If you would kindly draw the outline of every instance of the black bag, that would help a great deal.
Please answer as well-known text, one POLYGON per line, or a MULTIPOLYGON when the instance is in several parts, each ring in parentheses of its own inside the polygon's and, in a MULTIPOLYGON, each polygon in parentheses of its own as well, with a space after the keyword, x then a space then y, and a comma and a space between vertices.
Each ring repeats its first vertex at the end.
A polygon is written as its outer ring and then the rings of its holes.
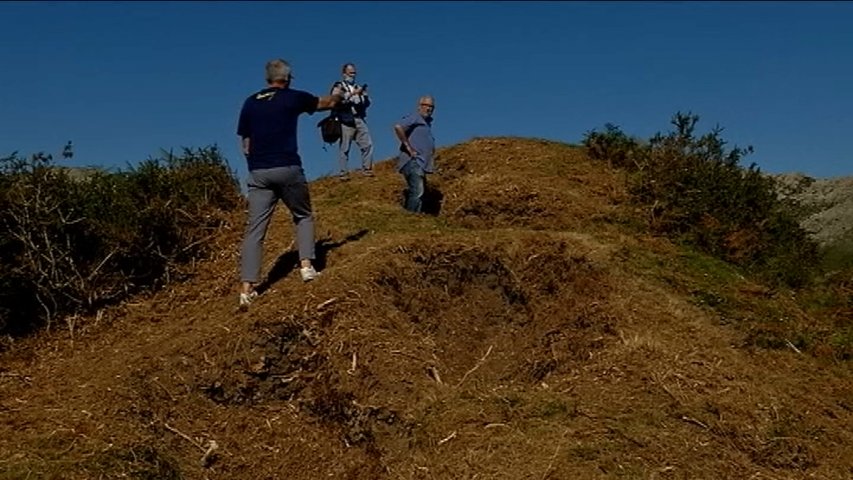
POLYGON ((336 115, 332 114, 322 119, 317 125, 320 130, 321 136, 324 142, 332 144, 337 142, 341 139, 342 133, 341 121, 336 115))

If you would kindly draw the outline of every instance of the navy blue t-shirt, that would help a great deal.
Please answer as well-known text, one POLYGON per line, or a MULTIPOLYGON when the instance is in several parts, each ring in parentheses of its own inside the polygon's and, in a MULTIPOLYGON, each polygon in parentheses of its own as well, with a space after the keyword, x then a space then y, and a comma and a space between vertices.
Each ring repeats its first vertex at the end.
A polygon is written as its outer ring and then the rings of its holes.
POLYGON ((316 110, 319 98, 307 92, 287 88, 269 87, 248 97, 245 101, 240 113, 237 132, 240 137, 249 138, 248 171, 253 170, 297 165, 302 166, 297 144, 297 130, 298 116, 303 113, 313 114, 316 110))

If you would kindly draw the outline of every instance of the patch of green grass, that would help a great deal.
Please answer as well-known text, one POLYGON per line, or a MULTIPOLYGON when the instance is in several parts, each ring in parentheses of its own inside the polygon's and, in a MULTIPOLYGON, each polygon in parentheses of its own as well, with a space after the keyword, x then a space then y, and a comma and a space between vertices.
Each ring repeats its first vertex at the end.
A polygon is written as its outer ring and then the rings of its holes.
POLYGON ((47 453, 52 459, 27 457, 14 459, 4 462, 4 466, 0 471, 0 480, 19 480, 33 478, 48 480, 59 480, 85 478, 99 478, 98 475, 110 475, 104 478, 132 478, 136 479, 151 478, 181 478, 179 477, 170 477, 150 476, 146 477, 128 476, 127 468, 123 468, 121 464, 113 461, 108 464, 104 464, 97 461, 90 461, 85 465, 80 462, 80 458, 69 454, 61 458, 42 450, 38 450, 39 457, 47 453))
POLYGON ((561 397, 555 396, 552 398, 546 398, 532 408, 531 417, 536 417, 544 419, 555 420, 575 417, 578 414, 576 402, 561 397))
POLYGON ((824 248, 823 253, 823 259, 822 266, 824 271, 833 271, 849 269, 853 269, 853 229, 848 234, 836 242, 824 248))
POLYGON ((601 448, 594 444, 586 443, 574 446, 568 449, 568 455, 571 460, 593 461, 598 459, 602 454, 601 448))
MULTIPOLYGON (((58 435, 47 439, 34 441, 22 449, 31 453, 5 459, 0 470, 0 480, 18 480, 31 478, 36 479, 55 480, 99 478, 126 478, 134 480, 179 480, 183 478, 174 460, 157 449, 149 445, 136 445, 119 448, 110 448, 93 456, 89 453, 94 447, 90 445, 84 446, 74 443, 74 439, 58 435)), ((100 451, 104 447, 98 447, 95 451, 100 451)))
POLYGON ((846 361, 853 360, 853 326, 849 326, 835 333, 829 338, 829 343, 832 348, 835 359, 846 361))
POLYGON ((101 474, 110 472, 110 476, 114 475, 120 478, 128 478, 136 480, 179 480, 183 478, 174 460, 157 449, 149 445, 135 445, 119 450, 110 450, 99 455, 84 464, 86 469, 101 474))
POLYGON ((461 230, 449 224, 445 218, 425 215, 415 215, 400 211, 372 211, 361 217, 361 224, 370 229, 390 233, 423 233, 421 232, 440 230, 442 231, 461 230))
POLYGON ((758 318, 743 326, 747 332, 745 339, 745 345, 768 349, 778 350, 793 347, 801 351, 808 350, 816 346, 816 333, 803 329, 789 318, 782 317, 778 318, 768 317, 758 318))
POLYGON ((743 346, 782 350, 789 349, 841 360, 853 360, 853 328, 833 322, 833 318, 843 318, 844 314, 834 313, 849 307, 850 299, 837 286, 844 278, 831 277, 804 290, 771 290, 736 266, 686 246, 681 246, 677 257, 645 250, 620 252, 620 256, 639 274, 654 281, 662 282, 672 289, 683 293, 696 305, 714 313, 721 323, 732 325, 743 333, 743 346), (753 287, 755 292, 747 293, 753 287))
POLYGON ((721 260, 682 245, 678 256, 662 255, 646 250, 622 251, 619 255, 625 258, 637 273, 645 277, 661 281, 669 286, 692 296, 697 304, 719 310, 732 304, 732 287, 745 279, 738 268, 721 260))
MULTIPOLYGON (((531 421, 541 426, 542 421, 561 423, 568 419, 575 418, 578 414, 578 408, 577 401, 566 397, 550 390, 538 390, 530 392, 516 392, 492 397, 491 406, 496 408, 502 421, 513 422, 520 421, 516 428, 526 429, 525 424, 531 421)), ((532 425, 527 425, 531 428, 539 428, 532 425)))

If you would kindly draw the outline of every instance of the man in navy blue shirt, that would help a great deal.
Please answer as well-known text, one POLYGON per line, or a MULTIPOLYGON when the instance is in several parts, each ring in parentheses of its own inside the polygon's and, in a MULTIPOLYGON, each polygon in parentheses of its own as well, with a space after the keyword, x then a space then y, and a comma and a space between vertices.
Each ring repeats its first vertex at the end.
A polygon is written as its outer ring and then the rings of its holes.
POLYGON ((400 152, 398 158, 397 169, 404 177, 407 183, 407 192, 404 207, 411 212, 418 213, 422 211, 422 199, 426 186, 426 174, 434 172, 433 160, 435 147, 435 143, 431 128, 435 102, 433 96, 424 96, 419 99, 416 112, 406 115, 399 123, 394 125, 394 132, 400 143, 400 152))
POLYGON ((248 217, 241 254, 241 290, 239 302, 241 307, 247 307, 258 294, 253 288, 259 281, 264 240, 271 216, 280 199, 290 210, 296 229, 296 241, 299 252, 301 279, 307 282, 319 276, 311 262, 315 258, 313 215, 308 187, 297 146, 297 127, 299 114, 332 109, 342 98, 340 91, 333 91, 330 96, 319 97, 304 91, 289 89, 292 77, 290 64, 278 58, 266 63, 267 87, 248 97, 243 104, 239 117, 237 133, 241 138, 242 151, 248 162, 248 217))

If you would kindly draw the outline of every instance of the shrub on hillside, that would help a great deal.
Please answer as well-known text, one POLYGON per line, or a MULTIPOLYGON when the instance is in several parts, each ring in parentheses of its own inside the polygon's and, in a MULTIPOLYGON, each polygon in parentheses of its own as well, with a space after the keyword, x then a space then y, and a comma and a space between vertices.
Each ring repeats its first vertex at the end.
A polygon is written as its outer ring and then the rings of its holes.
POLYGON ((610 123, 606 123, 603 132, 593 130, 585 133, 583 144, 587 149, 591 158, 604 161, 613 167, 625 168, 630 170, 636 168, 636 157, 642 146, 640 141, 623 133, 619 127, 610 123))
POLYGON ((744 267, 772 281, 799 287, 807 282, 818 259, 817 247, 800 225, 795 213, 800 210, 793 200, 779 197, 775 180, 762 174, 753 163, 747 169, 739 165, 742 158, 753 151, 751 147, 727 149, 719 127, 702 136, 695 136, 696 115, 677 113, 671 121, 676 130, 666 134, 657 134, 644 144, 631 140, 615 127, 604 132, 587 134, 585 142, 593 157, 631 170, 629 189, 635 201, 647 207, 652 230, 690 243, 709 253, 744 267))
POLYGON ((67 169, 57 167, 49 157, 37 154, 25 159, 14 154, 0 161, 0 266, 0 286, 5 287, 0 295, 0 331, 24 333, 57 317, 95 309, 144 288, 161 286, 181 270, 181 265, 205 255, 205 242, 222 223, 222 213, 237 207, 240 197, 237 181, 216 146, 198 149, 186 149, 178 156, 169 154, 142 162, 137 168, 115 173, 96 171, 82 178, 72 178, 67 169))

